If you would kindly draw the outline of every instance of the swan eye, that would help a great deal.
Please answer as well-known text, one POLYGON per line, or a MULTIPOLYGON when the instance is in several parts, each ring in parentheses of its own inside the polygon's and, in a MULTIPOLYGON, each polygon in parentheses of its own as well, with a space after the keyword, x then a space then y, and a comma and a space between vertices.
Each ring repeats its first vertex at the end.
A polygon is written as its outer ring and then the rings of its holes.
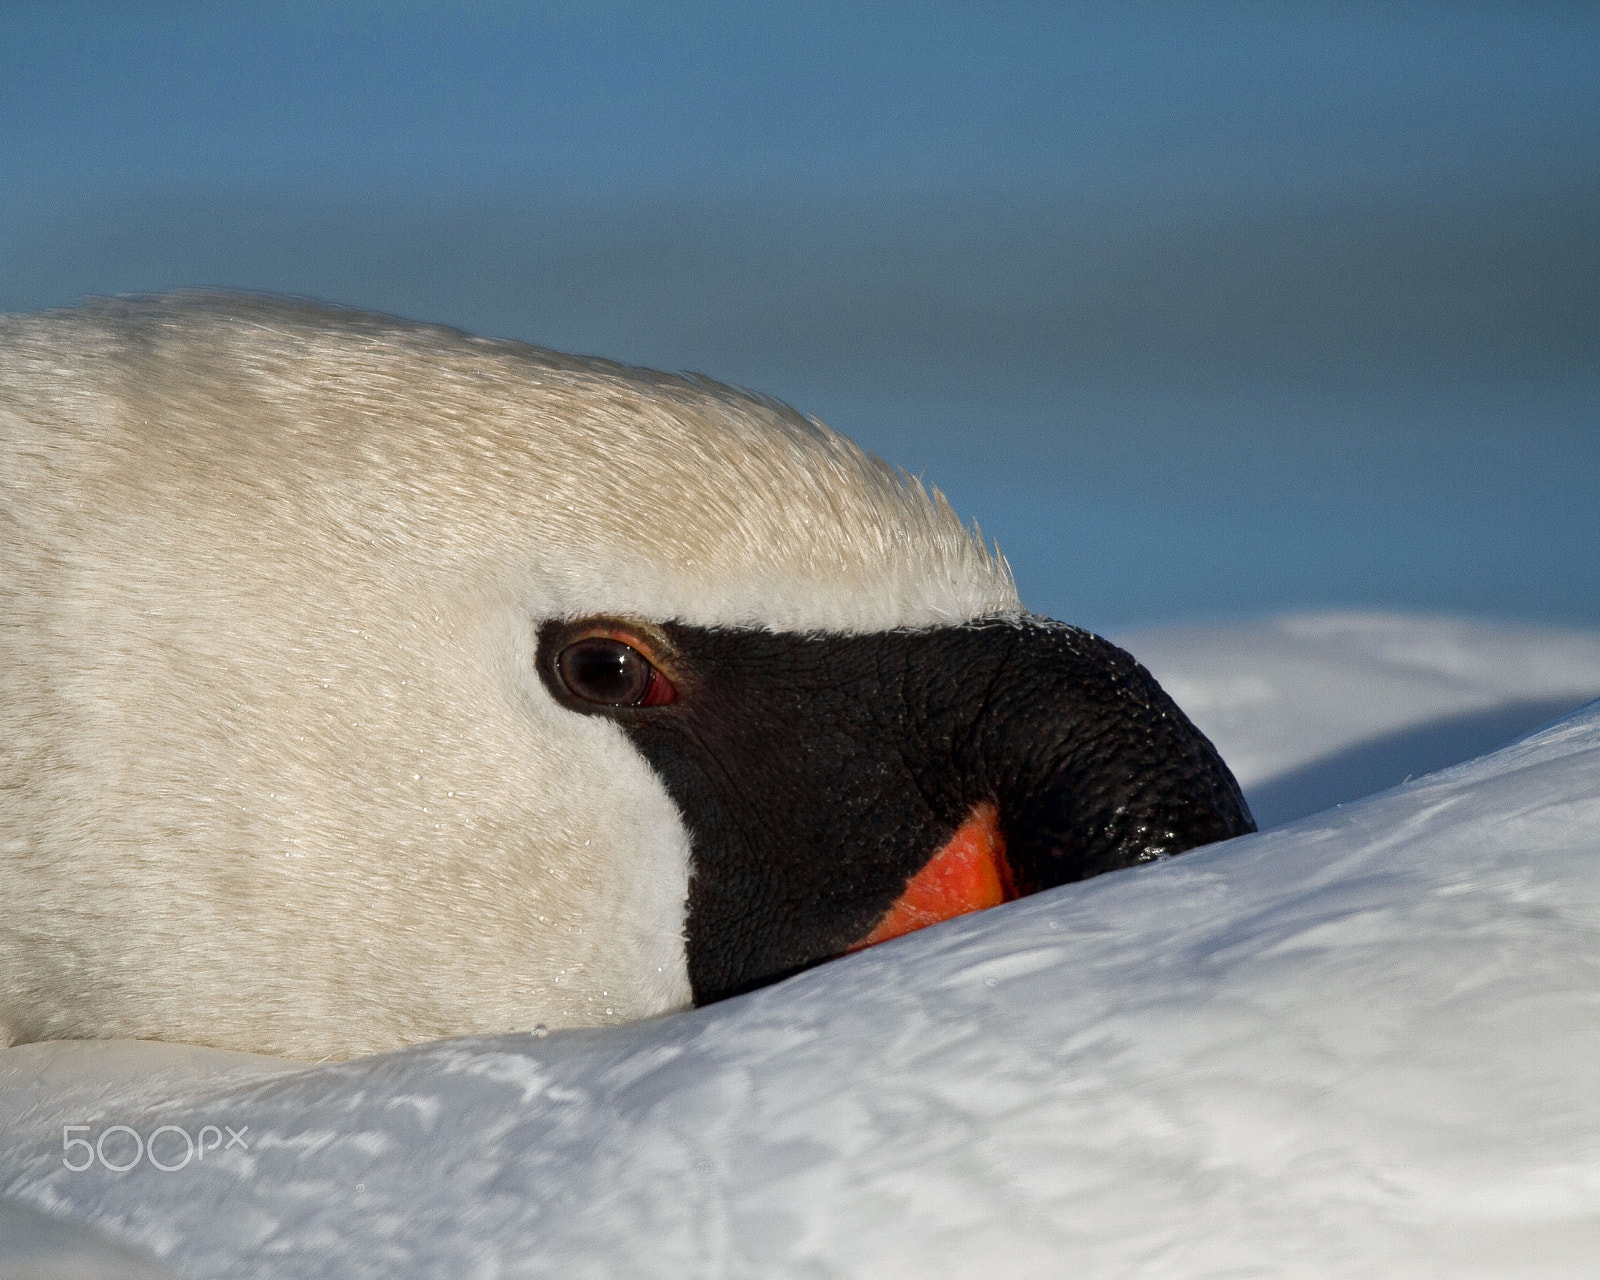
POLYGON ((656 706, 671 702, 677 693, 669 680, 647 659, 635 649, 622 641, 606 637, 589 637, 569 645, 557 656, 556 667, 563 685, 572 696, 583 701, 611 707, 656 706))

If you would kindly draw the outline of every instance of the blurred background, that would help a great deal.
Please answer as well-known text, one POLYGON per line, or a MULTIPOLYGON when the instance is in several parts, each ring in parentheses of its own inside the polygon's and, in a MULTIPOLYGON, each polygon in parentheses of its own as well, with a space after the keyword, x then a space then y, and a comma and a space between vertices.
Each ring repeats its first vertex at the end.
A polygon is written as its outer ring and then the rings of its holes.
POLYGON ((300 294, 657 367, 694 370, 780 396, 945 490, 1010 556, 1029 607, 1100 629, 1332 604, 1600 625, 1600 7, 1589 4, 786 4, 30 3, 0 6, 0 311, 68 305, 86 295, 215 285, 300 294))

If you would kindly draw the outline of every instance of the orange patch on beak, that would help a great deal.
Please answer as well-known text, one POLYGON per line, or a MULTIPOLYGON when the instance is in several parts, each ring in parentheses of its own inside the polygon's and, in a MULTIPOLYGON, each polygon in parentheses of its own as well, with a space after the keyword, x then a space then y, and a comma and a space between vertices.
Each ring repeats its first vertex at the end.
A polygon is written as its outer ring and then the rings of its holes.
POLYGON ((856 951, 955 917, 1010 901, 1016 897, 995 805, 987 802, 978 804, 947 844, 909 881, 906 888, 872 932, 847 950, 856 951))

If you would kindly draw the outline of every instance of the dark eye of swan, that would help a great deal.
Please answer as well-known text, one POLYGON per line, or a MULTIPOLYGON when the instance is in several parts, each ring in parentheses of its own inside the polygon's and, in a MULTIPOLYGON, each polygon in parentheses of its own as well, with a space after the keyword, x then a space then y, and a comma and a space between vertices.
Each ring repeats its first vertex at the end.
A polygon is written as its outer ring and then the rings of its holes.
POLYGON ((671 702, 676 695, 672 684, 639 652, 622 641, 605 637, 591 637, 568 645, 558 656, 556 666, 563 685, 574 697, 587 702, 616 707, 655 706, 671 702))

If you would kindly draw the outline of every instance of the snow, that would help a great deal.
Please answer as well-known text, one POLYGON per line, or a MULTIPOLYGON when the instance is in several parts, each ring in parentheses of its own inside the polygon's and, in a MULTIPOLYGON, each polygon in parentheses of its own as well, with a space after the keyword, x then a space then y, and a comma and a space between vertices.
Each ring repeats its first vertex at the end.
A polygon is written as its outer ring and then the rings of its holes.
POLYGON ((6 1280, 160 1280, 173 1274, 154 1261, 77 1222, 45 1214, 14 1201, 0 1201, 0 1260, 6 1280))
POLYGON ((1566 628, 1344 611, 1296 614, 1245 623, 1160 627, 1115 637, 1144 663, 1217 746, 1238 778, 1263 829, 1349 801, 1496 748, 1600 693, 1600 635, 1566 628))
MULTIPOLYGON (((1600 702, 1494 753, 1257 835, 1070 887, 917 933, 722 1005, 621 1029, 454 1040, 381 1056, 314 1067, 176 1046, 45 1044, 0 1051, 0 1272, 39 1258, 113 1247, 83 1223, 195 1276, 1571 1277, 1600 1250, 1600 702), (63 1166, 64 1125, 96 1141, 113 1124, 149 1137, 163 1124, 190 1138, 212 1125, 219 1141, 177 1171, 63 1166), (59 1255, 50 1255, 33 1209, 50 1213, 59 1255)), ((1285 779, 1358 786, 1380 756, 1386 768, 1600 690, 1600 638, 1536 628, 1347 614, 1172 629, 1121 638, 1168 680, 1238 769, 1254 800, 1285 779)), ((133 1140, 119 1133, 104 1148, 114 1164, 127 1163, 133 1140)), ((168 1130, 160 1160, 177 1164, 187 1139, 168 1130)))

